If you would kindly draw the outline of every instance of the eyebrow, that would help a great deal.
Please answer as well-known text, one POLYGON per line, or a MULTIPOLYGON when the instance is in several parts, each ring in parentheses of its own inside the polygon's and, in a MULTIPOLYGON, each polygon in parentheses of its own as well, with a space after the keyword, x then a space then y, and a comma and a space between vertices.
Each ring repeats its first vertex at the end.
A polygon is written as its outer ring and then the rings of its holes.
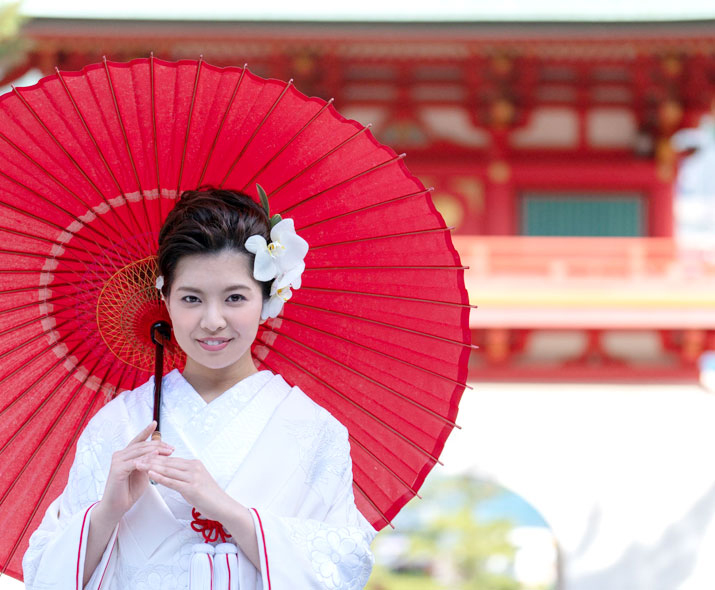
MULTIPOLYGON (((241 284, 232 285, 225 288, 224 292, 228 291, 241 290, 250 290, 251 287, 249 285, 241 284)), ((200 288, 188 286, 178 286, 176 291, 188 291, 197 293, 202 294, 204 293, 200 288)))

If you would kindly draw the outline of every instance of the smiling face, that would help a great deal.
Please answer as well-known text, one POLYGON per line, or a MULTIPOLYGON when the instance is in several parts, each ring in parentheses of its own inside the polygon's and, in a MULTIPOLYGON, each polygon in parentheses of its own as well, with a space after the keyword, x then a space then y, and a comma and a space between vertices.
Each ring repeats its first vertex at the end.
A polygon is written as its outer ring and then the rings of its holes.
POLYGON ((223 250, 217 253, 188 255, 181 258, 177 265, 166 304, 171 319, 175 339, 188 358, 183 375, 189 380, 194 375, 236 382, 257 371, 251 357, 251 346, 257 333, 263 302, 261 285, 253 279, 248 255, 232 250, 223 250))

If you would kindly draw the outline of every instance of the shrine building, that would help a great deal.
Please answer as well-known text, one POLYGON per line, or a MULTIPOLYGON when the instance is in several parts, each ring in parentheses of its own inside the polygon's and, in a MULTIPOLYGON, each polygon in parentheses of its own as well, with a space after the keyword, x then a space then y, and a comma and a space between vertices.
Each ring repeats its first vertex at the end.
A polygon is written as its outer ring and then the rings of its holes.
POLYGON ((435 186, 434 200, 450 227, 465 266, 470 301, 479 307, 472 314, 473 342, 481 347, 472 355, 471 380, 696 380, 700 353, 715 346, 715 263, 704 253, 684 250, 675 238, 674 187, 678 158, 669 139, 677 130, 694 126, 715 104, 715 23, 702 21, 655 23, 271 23, 65 19, 35 18, 23 27, 29 45, 22 60, 5 76, 4 85, 31 71, 75 70, 102 59, 125 61, 151 54, 166 60, 199 57, 215 65, 244 65, 260 76, 292 79, 302 93, 334 100, 338 112, 367 124, 379 140, 408 155, 405 163, 428 186, 435 186))

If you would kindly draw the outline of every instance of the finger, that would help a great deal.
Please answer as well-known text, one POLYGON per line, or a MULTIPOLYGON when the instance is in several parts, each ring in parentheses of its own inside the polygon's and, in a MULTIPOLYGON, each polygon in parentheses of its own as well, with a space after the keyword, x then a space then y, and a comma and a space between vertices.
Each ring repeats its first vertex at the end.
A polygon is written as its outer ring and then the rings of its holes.
POLYGON ((155 430, 157 425, 156 421, 153 421, 147 426, 130 441, 130 445, 137 442, 145 441, 151 434, 155 430))
POLYGON ((149 471, 157 473, 178 483, 179 482, 188 483, 191 481, 187 472, 175 468, 168 465, 163 461, 159 461, 154 458, 149 458, 147 459, 139 460, 136 462, 138 470, 149 472, 149 471))
POLYGON ((169 445, 155 441, 148 441, 144 443, 138 443, 132 446, 117 452, 116 457, 122 461, 130 461, 144 455, 155 453, 166 455, 173 453, 175 449, 169 445))
POLYGON ((174 490, 180 492, 179 488, 183 488, 183 483, 178 482, 159 473, 150 469, 147 474, 151 480, 157 483, 174 490))

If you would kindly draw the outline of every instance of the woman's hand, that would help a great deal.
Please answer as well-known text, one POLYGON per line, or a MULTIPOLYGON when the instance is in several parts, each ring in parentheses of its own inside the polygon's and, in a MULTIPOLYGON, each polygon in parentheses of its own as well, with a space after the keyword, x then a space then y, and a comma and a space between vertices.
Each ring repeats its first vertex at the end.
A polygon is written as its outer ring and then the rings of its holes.
POLYGON ((123 449, 113 454, 109 474, 102 499, 95 509, 93 518, 102 517, 105 521, 116 524, 122 517, 136 502, 146 490, 149 484, 149 477, 145 471, 138 469, 138 462, 153 457, 165 457, 174 452, 173 447, 161 441, 145 440, 156 430, 156 422, 154 420, 145 428, 123 449))
POLYGON ((156 455, 148 456, 137 462, 137 466, 156 482, 179 492, 187 502, 198 510, 204 519, 219 520, 225 515, 227 506, 234 503, 233 499, 219 486, 200 460, 193 460, 156 455))
POLYGON ((146 457, 137 463, 138 468, 143 470, 155 481, 180 493, 186 501, 200 512, 202 518, 220 522, 231 535, 234 541, 258 570, 261 570, 257 539, 253 519, 249 510, 226 493, 217 483, 200 460, 192 460, 156 455, 146 457))

